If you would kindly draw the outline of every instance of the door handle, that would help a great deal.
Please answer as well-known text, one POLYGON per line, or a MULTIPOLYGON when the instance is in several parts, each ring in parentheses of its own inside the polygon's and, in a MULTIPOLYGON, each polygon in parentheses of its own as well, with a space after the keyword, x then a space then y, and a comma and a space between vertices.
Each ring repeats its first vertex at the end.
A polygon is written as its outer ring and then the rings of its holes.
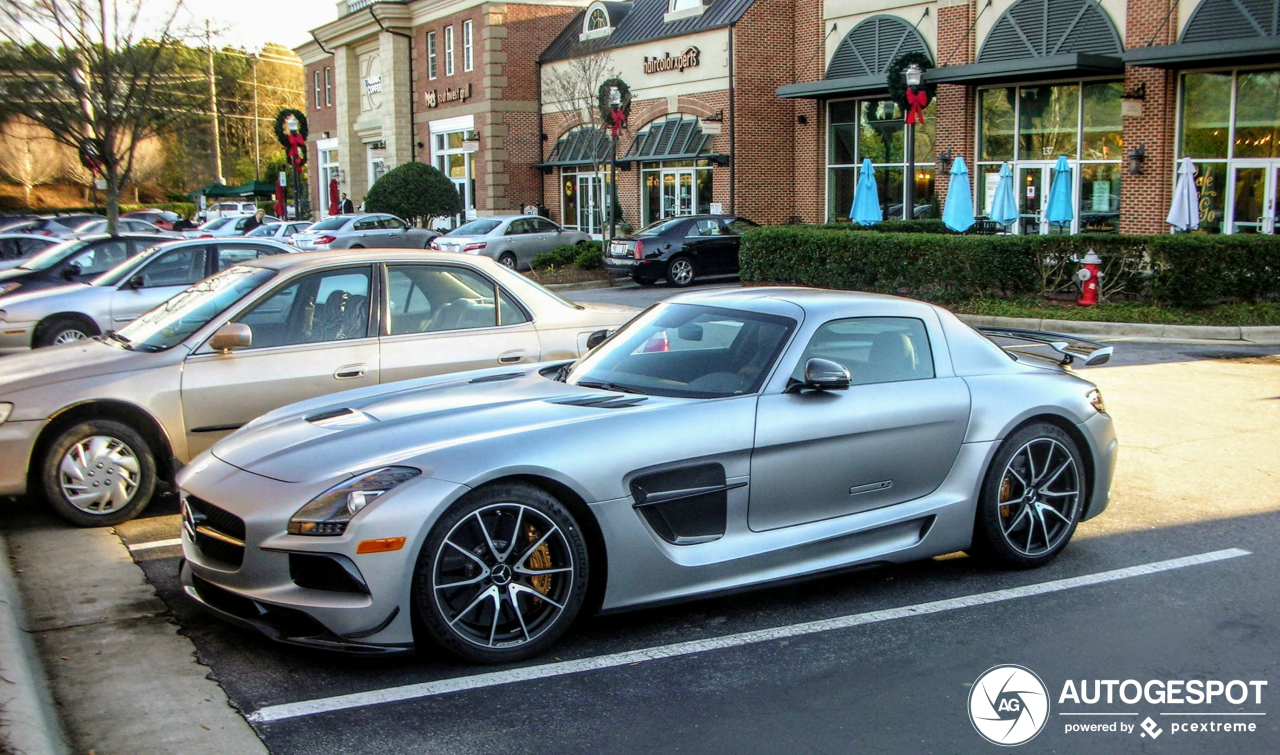
POLYGON ((526 353, 524 350, 515 350, 506 352, 500 355, 498 360, 500 363, 507 364, 518 363, 523 359, 526 353))
POLYGON ((361 363, 344 366, 335 371, 334 378, 339 380, 363 377, 368 369, 366 364, 361 363))

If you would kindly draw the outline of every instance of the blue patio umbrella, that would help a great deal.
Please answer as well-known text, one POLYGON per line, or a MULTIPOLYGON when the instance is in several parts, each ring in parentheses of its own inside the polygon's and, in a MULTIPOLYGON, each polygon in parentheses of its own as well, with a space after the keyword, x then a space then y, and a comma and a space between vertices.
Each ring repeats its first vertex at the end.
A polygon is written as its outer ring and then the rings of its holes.
POLYGON ((968 170, 962 157, 956 157, 950 172, 951 176, 946 199, 946 203, 942 218, 945 225, 957 232, 964 232, 974 225, 975 221, 968 170))
POLYGON ((850 216, 852 221, 862 225, 872 225, 883 220, 875 177, 875 171, 869 158, 864 158, 855 192, 855 196, 850 216))
POLYGON ((1013 174, 1008 163, 1003 163, 999 173, 999 180, 993 196, 992 205, 989 209, 989 215, 990 219, 1006 227, 1019 219, 1019 212, 1013 189, 1013 174))
POLYGON ((1044 216, 1046 222, 1062 227, 1069 226, 1074 218, 1074 212, 1071 187, 1071 170, 1065 157, 1060 155, 1053 170, 1052 182, 1044 216))

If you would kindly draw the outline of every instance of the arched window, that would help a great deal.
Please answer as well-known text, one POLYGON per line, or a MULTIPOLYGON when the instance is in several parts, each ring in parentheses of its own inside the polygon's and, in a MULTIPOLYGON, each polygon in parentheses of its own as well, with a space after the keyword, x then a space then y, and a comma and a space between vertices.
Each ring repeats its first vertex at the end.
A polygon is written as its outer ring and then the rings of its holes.
POLYGON ((590 32, 607 28, 609 24, 608 16, 604 9, 598 7, 591 10, 587 22, 586 31, 590 32))

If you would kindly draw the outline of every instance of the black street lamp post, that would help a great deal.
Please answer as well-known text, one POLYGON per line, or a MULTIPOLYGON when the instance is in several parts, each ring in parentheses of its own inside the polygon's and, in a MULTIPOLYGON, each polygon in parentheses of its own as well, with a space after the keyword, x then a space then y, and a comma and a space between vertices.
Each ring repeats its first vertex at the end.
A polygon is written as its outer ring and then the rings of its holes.
MULTIPOLYGON (((904 196, 903 220, 909 220, 914 219, 915 192, 915 119, 912 114, 912 107, 909 106, 904 126, 904 146, 906 162, 904 196)), ((911 63, 903 71, 908 93, 908 102, 916 95, 918 89, 921 85, 924 71, 917 63, 911 63)))
POLYGON ((616 188, 617 154, 618 132, 621 121, 620 117, 622 102, 622 95, 619 87, 611 86, 609 92, 611 145, 610 174, 608 191, 606 195, 609 211, 609 241, 616 237, 616 203, 617 195, 616 188))
MULTIPOLYGON (((294 199, 295 220, 302 220, 301 203, 301 182, 299 160, 289 160, 292 170, 294 199)), ((286 127, 291 135, 297 135, 300 129, 300 124, 297 118, 290 114, 284 121, 286 127)), ((288 221, 287 217, 281 219, 288 221)))

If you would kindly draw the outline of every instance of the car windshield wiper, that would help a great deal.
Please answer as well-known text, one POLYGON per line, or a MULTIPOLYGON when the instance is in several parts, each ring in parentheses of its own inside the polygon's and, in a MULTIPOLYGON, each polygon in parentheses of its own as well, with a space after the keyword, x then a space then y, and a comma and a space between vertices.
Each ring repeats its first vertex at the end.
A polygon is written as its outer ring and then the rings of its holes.
POLYGON ((129 350, 133 350, 130 339, 114 331, 109 331, 103 335, 107 338, 118 341, 123 347, 129 350))
POLYGON ((607 381, 579 381, 577 385, 583 387, 599 389, 610 391, 641 395, 648 395, 637 389, 607 381))

